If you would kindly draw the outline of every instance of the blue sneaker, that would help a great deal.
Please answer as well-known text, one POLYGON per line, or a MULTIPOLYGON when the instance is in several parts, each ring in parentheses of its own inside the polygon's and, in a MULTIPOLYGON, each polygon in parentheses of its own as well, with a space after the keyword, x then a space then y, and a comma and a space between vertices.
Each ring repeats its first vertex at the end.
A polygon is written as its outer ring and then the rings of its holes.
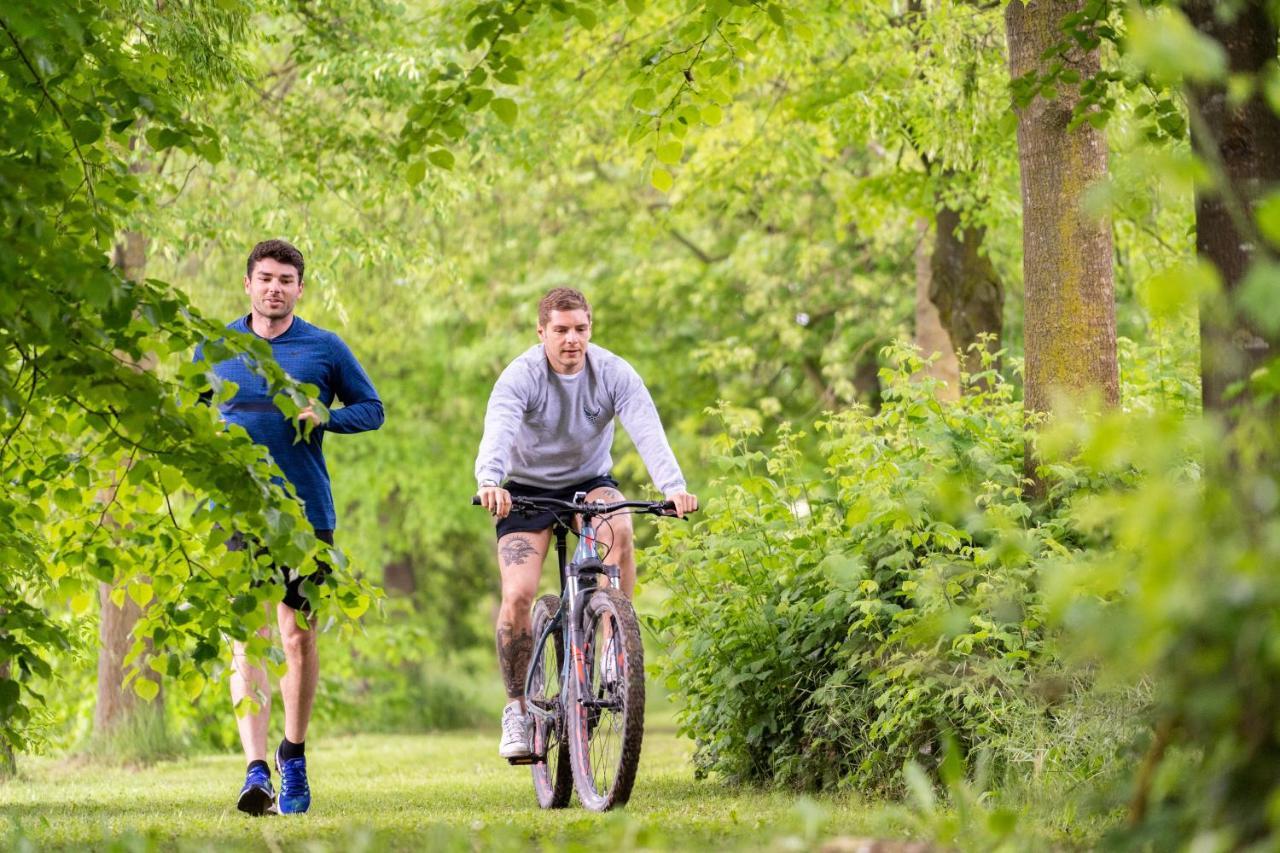
POLYGON ((310 804, 310 794, 307 776, 305 757, 282 760, 278 747, 275 756, 276 767, 281 779, 281 789, 278 801, 278 814, 306 813, 310 804))
POLYGON ((240 811, 257 816, 275 813, 275 797, 268 770, 262 767, 255 767, 248 770, 245 783, 239 795, 237 807, 240 811))

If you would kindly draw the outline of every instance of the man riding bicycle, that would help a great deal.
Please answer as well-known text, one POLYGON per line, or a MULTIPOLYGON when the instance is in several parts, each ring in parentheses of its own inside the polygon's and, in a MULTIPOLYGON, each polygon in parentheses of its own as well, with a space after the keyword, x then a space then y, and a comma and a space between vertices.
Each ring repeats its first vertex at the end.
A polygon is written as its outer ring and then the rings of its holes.
MULTIPOLYGON (((624 501, 610 472, 615 415, 622 422, 656 485, 681 515, 697 509, 697 497, 689 493, 650 395, 639 375, 624 359, 598 346, 588 347, 592 328, 591 308, 582 292, 556 287, 539 302, 537 331, 541 342, 515 359, 501 374, 490 396, 475 471, 480 502, 495 516, 502 599, 496 626, 498 659, 509 701, 504 710, 499 755, 510 760, 531 754, 524 704, 524 681, 533 647, 530 611, 555 520, 551 512, 526 517, 510 515, 512 495, 553 497, 568 500, 577 492, 585 492, 587 500, 624 501)), ((631 520, 624 514, 601 523, 598 540, 607 548, 609 561, 618 564, 622 591, 630 598, 636 574, 631 520)))

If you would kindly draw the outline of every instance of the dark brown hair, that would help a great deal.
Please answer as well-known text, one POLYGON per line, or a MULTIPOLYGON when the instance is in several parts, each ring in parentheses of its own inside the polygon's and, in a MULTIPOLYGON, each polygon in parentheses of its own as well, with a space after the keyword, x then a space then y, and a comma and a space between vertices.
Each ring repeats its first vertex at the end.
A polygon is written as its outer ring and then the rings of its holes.
POLYGON ((256 244, 249 255, 246 270, 246 276, 251 278, 256 264, 260 260, 268 258, 283 264, 294 266, 297 270, 299 282, 304 279, 304 261, 302 253, 295 247, 287 241, 276 239, 270 239, 256 244))
POLYGON ((589 322, 591 318, 591 308, 585 296, 579 291, 569 288, 553 288, 540 301, 538 307, 538 320, 539 326, 545 326, 549 321, 551 311, 586 310, 589 322))

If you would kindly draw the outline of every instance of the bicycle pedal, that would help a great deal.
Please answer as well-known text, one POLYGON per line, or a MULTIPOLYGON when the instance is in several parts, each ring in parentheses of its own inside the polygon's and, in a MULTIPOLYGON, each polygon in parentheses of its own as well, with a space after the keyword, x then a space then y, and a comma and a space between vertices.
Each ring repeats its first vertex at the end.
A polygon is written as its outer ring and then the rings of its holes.
POLYGON ((515 757, 507 759, 510 765, 515 766, 525 766, 537 763, 539 760, 537 756, 531 754, 525 756, 515 757))

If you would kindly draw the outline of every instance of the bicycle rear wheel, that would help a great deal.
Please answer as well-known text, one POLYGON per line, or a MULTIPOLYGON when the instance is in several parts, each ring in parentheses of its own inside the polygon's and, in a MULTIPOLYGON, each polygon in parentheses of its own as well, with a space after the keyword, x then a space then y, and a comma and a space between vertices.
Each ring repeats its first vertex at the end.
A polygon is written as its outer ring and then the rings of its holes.
POLYGON ((573 680, 570 698, 568 726, 574 785, 585 808, 601 812, 627 803, 635 780, 643 738, 644 684, 643 650, 638 622, 632 605, 618 589, 604 589, 592 594, 585 605, 583 617, 584 634, 583 665, 573 680))
MULTIPOLYGON (((562 808, 568 805, 572 792, 572 775, 570 767, 568 743, 566 739, 561 680, 562 626, 548 634, 534 669, 526 702, 552 714, 550 721, 533 715, 533 751, 539 758, 531 767, 536 796, 541 808, 562 808)), ((560 597, 548 593, 537 600, 532 611, 532 633, 536 641, 560 609, 560 597)))

